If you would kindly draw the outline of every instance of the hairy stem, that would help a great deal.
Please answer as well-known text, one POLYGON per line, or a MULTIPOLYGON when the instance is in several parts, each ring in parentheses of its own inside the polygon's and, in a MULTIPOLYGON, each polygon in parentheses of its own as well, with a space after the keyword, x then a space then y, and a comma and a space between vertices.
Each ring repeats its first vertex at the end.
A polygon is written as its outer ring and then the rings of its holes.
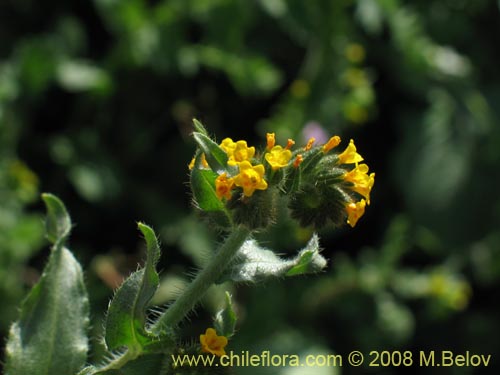
POLYGON ((208 289, 216 282, 233 259, 235 254, 249 236, 250 232, 248 228, 238 225, 225 241, 214 256, 206 266, 195 278, 182 294, 157 321, 151 328, 152 333, 159 334, 163 328, 176 326, 196 305, 208 289))

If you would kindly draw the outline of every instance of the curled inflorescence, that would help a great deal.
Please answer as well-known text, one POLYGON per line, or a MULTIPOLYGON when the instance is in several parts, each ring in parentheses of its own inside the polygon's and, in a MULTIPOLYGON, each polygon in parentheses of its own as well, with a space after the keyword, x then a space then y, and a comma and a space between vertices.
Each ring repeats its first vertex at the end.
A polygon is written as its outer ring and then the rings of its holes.
MULTIPOLYGON (((364 213, 366 206, 370 204, 370 193, 374 183, 375 173, 370 173, 352 139, 342 152, 335 152, 341 141, 340 136, 333 136, 325 144, 317 145, 313 137, 302 147, 294 147, 295 142, 290 138, 285 145, 277 145, 274 132, 266 135, 266 144, 261 151, 249 146, 245 140, 233 141, 230 137, 217 144, 201 132, 195 138, 201 147, 189 165, 192 174, 205 172, 203 181, 211 186, 213 195, 219 202, 218 208, 211 211, 223 211, 230 222, 247 225, 251 228, 265 227, 273 220, 275 203, 279 197, 286 197, 292 216, 303 226, 321 227, 329 223, 339 226, 347 222, 353 228, 364 213)), ((206 201, 206 194, 210 194, 210 189, 202 189, 198 186, 193 186, 195 199, 200 198, 206 201)), ((203 210, 210 211, 204 208, 202 203, 197 205, 203 210)))

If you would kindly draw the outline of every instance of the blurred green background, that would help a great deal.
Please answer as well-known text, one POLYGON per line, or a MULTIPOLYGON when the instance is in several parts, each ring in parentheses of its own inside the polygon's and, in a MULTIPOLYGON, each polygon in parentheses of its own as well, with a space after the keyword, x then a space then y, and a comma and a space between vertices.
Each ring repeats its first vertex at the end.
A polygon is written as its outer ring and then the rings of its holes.
MULTIPOLYGON (((336 133, 347 142, 352 137, 376 176, 371 205, 355 229, 324 230, 320 233, 325 254, 330 260, 328 271, 320 275, 270 282, 262 285, 214 288, 183 330, 187 341, 204 331, 222 301, 222 290, 230 288, 236 299, 241 325, 229 349, 286 353, 348 353, 352 350, 449 350, 493 355, 490 365, 480 373, 497 373, 500 366, 499 282, 500 278, 500 201, 496 195, 500 181, 500 48, 500 3, 493 0, 252 0, 83 0, 67 1, 1 0, 0 9, 0 334, 4 337, 27 290, 38 278, 49 251, 43 236, 43 210, 38 193, 48 191, 63 198, 76 224, 70 245, 85 268, 92 306, 93 334, 98 335, 112 290, 143 258, 143 247, 135 222, 141 219, 155 228, 162 238, 162 286, 154 303, 165 304, 173 298, 220 240, 194 213, 189 200, 187 167, 195 147, 190 137, 192 117, 198 117, 220 141, 227 136, 264 146, 266 132, 274 131, 281 142, 291 136, 300 144, 313 134, 320 140, 336 133)), ((295 252, 312 234, 284 218, 272 230, 258 235, 262 243, 284 254, 295 252)), ((353 367, 310 369, 311 374, 357 373, 353 367)), ((425 373, 474 373, 472 368, 429 369, 425 373)), ((296 369, 259 369, 259 374, 296 375, 296 369)), ((96 338, 90 358, 98 360, 103 348, 96 338)), ((237 374, 252 374, 252 368, 239 368, 237 374)), ((385 369, 385 373, 397 373, 399 369, 385 369)))

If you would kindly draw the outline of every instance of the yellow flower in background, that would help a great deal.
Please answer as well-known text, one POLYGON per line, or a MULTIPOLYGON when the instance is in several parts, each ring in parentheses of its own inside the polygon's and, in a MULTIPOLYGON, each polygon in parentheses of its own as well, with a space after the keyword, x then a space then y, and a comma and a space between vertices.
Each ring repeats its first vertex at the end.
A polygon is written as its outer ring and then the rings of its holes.
POLYGON ((255 147, 248 147, 246 141, 242 140, 237 141, 232 155, 229 156, 228 165, 236 165, 244 161, 248 161, 254 156, 255 152, 255 147))
POLYGON ((309 151, 312 148, 313 144, 316 140, 314 137, 311 137, 308 141, 305 147, 304 148, 305 151, 309 151))
POLYGON ((370 204, 370 193, 372 188, 374 184, 375 172, 368 175, 369 167, 365 164, 359 164, 354 169, 347 173, 343 175, 344 180, 350 182, 354 184, 352 190, 358 193, 364 197, 368 205, 370 204))
POLYGON ((239 174, 234 177, 234 181, 235 185, 243 188, 244 195, 248 197, 252 196, 255 190, 266 190, 268 186, 267 182, 263 178, 265 171, 264 165, 260 164, 253 167, 248 161, 244 161, 239 164, 239 174))
POLYGON ((346 47, 345 51, 345 55, 348 60, 353 63, 359 63, 363 61, 365 57, 365 50, 363 46, 357 43, 351 43, 346 47))
POLYGON ((279 145, 273 147, 270 152, 265 154, 265 159, 271 166, 273 170, 278 170, 276 169, 282 168, 286 166, 290 160, 292 156, 292 152, 288 149, 284 149, 279 145))
POLYGON ((323 152, 326 153, 330 151, 332 149, 336 147, 340 144, 341 140, 342 139, 338 136, 332 136, 323 146, 323 152))
POLYGON ((228 342, 228 339, 224 336, 218 336, 214 328, 207 328, 205 334, 200 334, 200 340, 201 348, 202 352, 209 353, 219 356, 219 357, 226 354, 224 349, 228 342))
POLYGON ((366 202, 363 198, 361 201, 355 203, 353 202, 350 203, 345 206, 345 209, 348 215, 347 222, 351 227, 354 227, 359 219, 363 216, 365 212, 366 202))
POLYGON ((267 146, 267 150, 271 150, 275 145, 275 133, 268 133, 266 134, 267 146))
POLYGON ((231 197, 231 191, 234 185, 234 180, 231 178, 227 178, 227 175, 224 171, 224 173, 218 176, 215 181, 216 190, 216 194, 217 196, 220 200, 224 197, 229 200, 231 197))
POLYGON ((339 164, 349 164, 356 163, 360 162, 364 160, 362 156, 359 154, 357 152, 356 146, 354 145, 354 141, 351 139, 349 144, 346 149, 342 153, 338 155, 339 159, 339 164))

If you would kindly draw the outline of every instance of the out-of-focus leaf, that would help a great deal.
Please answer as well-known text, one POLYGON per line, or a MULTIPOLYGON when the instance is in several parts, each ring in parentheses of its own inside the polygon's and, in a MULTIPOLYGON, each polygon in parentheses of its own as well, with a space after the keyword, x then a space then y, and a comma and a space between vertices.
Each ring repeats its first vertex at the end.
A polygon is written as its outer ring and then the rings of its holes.
POLYGON ((197 56, 200 63, 211 68, 220 70, 226 73, 237 90, 246 95, 257 92, 264 93, 269 93, 279 87, 283 80, 282 72, 267 60, 260 56, 249 55, 243 56, 212 46, 204 46, 194 46, 192 50, 192 55, 197 56))
POLYGON ((111 80, 106 71, 86 61, 74 60, 62 60, 57 67, 57 78, 62 87, 63 87, 69 91, 79 92, 93 89, 101 91, 105 91, 109 89, 111 85, 111 80))

